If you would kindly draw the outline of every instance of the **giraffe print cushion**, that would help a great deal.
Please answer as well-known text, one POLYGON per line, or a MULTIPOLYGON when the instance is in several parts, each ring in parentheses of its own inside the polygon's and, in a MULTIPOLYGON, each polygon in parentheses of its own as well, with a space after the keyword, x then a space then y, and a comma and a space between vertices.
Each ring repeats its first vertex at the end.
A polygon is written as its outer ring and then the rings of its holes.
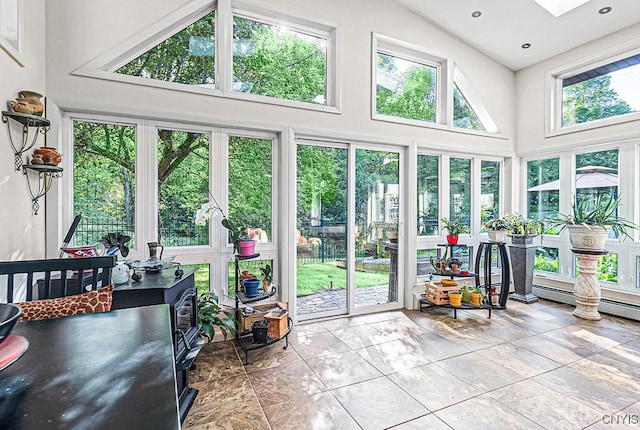
POLYGON ((21 321, 29 321, 60 317, 99 312, 107 312, 111 310, 112 302, 113 284, 109 286, 92 291, 76 295, 53 299, 47 299, 17 303, 22 309, 21 321))

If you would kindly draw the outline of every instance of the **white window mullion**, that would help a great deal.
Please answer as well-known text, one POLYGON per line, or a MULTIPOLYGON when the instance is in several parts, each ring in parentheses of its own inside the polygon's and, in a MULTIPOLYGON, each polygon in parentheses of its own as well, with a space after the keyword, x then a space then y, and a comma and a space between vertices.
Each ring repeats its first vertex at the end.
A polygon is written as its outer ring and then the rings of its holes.
POLYGON ((233 75, 233 17, 232 13, 231 0, 218 0, 216 19, 216 56, 215 60, 216 64, 216 86, 225 96, 231 94, 233 75))

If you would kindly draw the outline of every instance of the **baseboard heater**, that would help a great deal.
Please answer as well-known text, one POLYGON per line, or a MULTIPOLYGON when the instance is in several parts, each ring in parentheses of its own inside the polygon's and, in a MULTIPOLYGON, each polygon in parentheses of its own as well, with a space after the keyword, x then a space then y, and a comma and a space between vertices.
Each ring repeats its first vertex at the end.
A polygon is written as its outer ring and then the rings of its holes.
MULTIPOLYGON (((640 321, 640 305, 625 303, 608 299, 601 299, 600 303, 598 308, 600 312, 613 315, 640 321)), ((538 285, 534 284, 532 290, 533 294, 540 298, 546 299, 575 306, 576 305, 575 298, 572 292, 551 287, 538 285)))

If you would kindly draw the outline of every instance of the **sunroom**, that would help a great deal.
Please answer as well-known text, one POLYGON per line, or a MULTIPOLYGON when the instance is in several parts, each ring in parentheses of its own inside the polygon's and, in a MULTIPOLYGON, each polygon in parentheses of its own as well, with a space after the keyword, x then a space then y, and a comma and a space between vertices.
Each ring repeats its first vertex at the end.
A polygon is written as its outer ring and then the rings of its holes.
MULTIPOLYGON (((508 1, 453 6, 440 2, 361 0, 315 2, 223 0, 108 2, 0 0, 0 90, 7 101, 16 100, 20 91, 31 90, 43 95, 45 128, 25 127, 6 116, 0 136, 0 188, 1 262, 58 258, 61 247, 93 246, 111 231, 129 236, 128 255, 117 260, 145 262, 161 243, 165 266, 193 273, 198 293, 214 292, 224 306, 235 306, 242 270, 257 274, 269 265, 274 290, 265 292, 267 303, 285 303, 296 334, 292 346, 305 361, 303 338, 316 327, 340 326, 336 321, 387 321, 382 315, 403 315, 418 310, 425 284, 433 275, 432 259, 451 251, 463 270, 474 271, 481 244, 488 241, 487 221, 512 213, 537 221, 568 213, 576 202, 605 195, 621 201, 616 214, 634 223, 640 222, 640 84, 640 6, 631 0, 577 1, 565 9, 562 1, 522 0, 517 7, 508 1), (256 258, 239 262, 224 216, 256 241, 256 258), (56 176, 30 169, 36 147, 54 147, 61 156, 56 176), (442 219, 461 221, 464 231, 456 248, 447 247, 442 219), (214 203, 211 219, 196 216, 205 203, 214 203), (29 150, 15 150, 24 137, 29 150)), ((611 232, 593 276, 601 290, 600 311, 609 318, 640 320, 640 234, 632 229, 630 239, 611 232)), ((531 294, 553 309, 575 306, 574 287, 580 271, 566 231, 547 228, 537 236, 531 294)), ((437 311, 416 315, 426 326, 454 317, 437 311)), ((271 427, 284 426, 256 391, 271 427)), ((499 280, 509 268, 492 259, 499 280)), ((474 321, 487 315, 468 312, 459 321, 474 321)), ((347 407, 361 428, 371 425, 347 407)), ((527 304, 512 304, 520 315, 527 314, 527 304)), ((496 308, 490 321, 505 319, 496 308)), ((531 313, 544 312, 536 302, 531 313)))

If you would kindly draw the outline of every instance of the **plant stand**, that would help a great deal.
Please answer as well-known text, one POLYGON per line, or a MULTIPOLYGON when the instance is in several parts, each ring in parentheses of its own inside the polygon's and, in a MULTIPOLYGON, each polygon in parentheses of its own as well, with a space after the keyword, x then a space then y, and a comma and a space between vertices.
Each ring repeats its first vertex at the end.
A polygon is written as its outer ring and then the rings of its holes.
POLYGON ((597 272, 596 265, 601 256, 607 254, 607 251, 588 251, 571 249, 575 254, 578 261, 578 265, 579 275, 576 281, 574 289, 574 294, 577 304, 575 309, 573 315, 579 318, 590 320, 601 320, 598 308, 601 296, 601 289, 597 277, 597 272))
POLYGON ((509 247, 510 251, 513 280, 515 292, 509 295, 510 299, 528 304, 538 302, 538 297, 532 294, 533 275, 536 247, 533 243, 533 236, 512 236, 512 242, 509 247))

